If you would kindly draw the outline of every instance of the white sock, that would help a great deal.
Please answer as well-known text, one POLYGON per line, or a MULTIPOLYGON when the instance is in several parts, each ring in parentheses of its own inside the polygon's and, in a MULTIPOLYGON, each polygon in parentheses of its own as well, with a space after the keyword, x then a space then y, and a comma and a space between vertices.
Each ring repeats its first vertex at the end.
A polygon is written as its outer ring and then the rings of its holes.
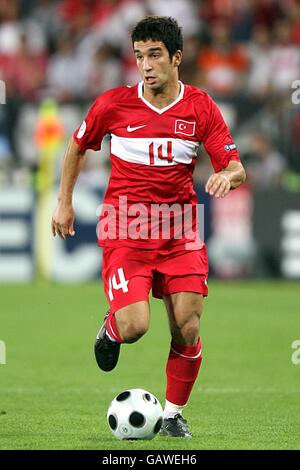
POLYGON ((166 419, 170 418, 174 418, 176 414, 178 414, 182 415, 183 409, 184 409, 186 405, 181 406, 179 405, 174 404, 166 400, 165 403, 165 407, 163 413, 163 418, 166 419))

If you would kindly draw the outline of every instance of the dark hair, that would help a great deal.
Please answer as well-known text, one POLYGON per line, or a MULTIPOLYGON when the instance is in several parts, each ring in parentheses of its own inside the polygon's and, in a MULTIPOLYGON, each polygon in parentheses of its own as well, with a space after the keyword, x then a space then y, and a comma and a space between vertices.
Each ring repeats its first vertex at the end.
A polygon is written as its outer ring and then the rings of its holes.
POLYGON ((152 16, 148 16, 137 23, 131 34, 132 43, 139 41, 148 41, 146 40, 161 41, 165 45, 169 53, 170 59, 172 58, 177 50, 183 50, 183 41, 182 32, 176 20, 170 17, 152 16))

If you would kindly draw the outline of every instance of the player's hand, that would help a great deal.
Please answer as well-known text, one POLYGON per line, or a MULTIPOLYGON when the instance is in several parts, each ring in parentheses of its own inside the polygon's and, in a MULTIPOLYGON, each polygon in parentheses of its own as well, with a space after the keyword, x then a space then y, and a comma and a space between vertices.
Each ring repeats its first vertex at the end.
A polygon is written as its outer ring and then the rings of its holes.
POLYGON ((226 196, 230 190, 231 188, 231 184, 228 176, 223 173, 225 172, 220 172, 214 174, 210 176, 207 182, 204 190, 212 196, 214 196, 217 198, 222 198, 226 196))
POLYGON ((75 235, 74 224, 74 210, 71 204, 66 206, 59 203, 53 215, 51 225, 53 236, 59 235, 61 239, 65 240, 67 235, 73 236, 75 235))

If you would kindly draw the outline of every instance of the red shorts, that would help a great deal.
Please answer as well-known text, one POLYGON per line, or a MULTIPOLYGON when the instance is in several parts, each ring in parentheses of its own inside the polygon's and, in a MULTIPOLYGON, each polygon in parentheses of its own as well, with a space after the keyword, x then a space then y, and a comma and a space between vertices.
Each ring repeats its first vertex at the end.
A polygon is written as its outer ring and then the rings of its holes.
POLYGON ((184 249, 177 251, 136 249, 129 247, 112 248, 108 247, 103 249, 103 260, 102 275, 104 283, 104 289, 112 313, 130 304, 148 299, 151 288, 153 297, 160 298, 178 292, 195 292, 207 297, 208 293, 207 281, 208 273, 208 260, 205 246, 199 250, 189 251, 184 249))

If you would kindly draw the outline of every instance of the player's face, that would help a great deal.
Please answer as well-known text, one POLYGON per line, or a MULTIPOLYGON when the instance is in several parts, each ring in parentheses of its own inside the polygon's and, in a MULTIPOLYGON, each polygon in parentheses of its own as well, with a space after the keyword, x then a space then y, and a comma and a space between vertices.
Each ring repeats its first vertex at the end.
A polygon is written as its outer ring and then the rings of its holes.
POLYGON ((177 51, 171 59, 170 58, 167 48, 161 41, 154 41, 150 40, 148 41, 138 41, 134 42, 134 51, 136 58, 138 68, 143 78, 145 87, 146 87, 154 92, 158 92, 163 90, 169 82, 178 81, 178 66, 181 61, 181 51, 177 51))

